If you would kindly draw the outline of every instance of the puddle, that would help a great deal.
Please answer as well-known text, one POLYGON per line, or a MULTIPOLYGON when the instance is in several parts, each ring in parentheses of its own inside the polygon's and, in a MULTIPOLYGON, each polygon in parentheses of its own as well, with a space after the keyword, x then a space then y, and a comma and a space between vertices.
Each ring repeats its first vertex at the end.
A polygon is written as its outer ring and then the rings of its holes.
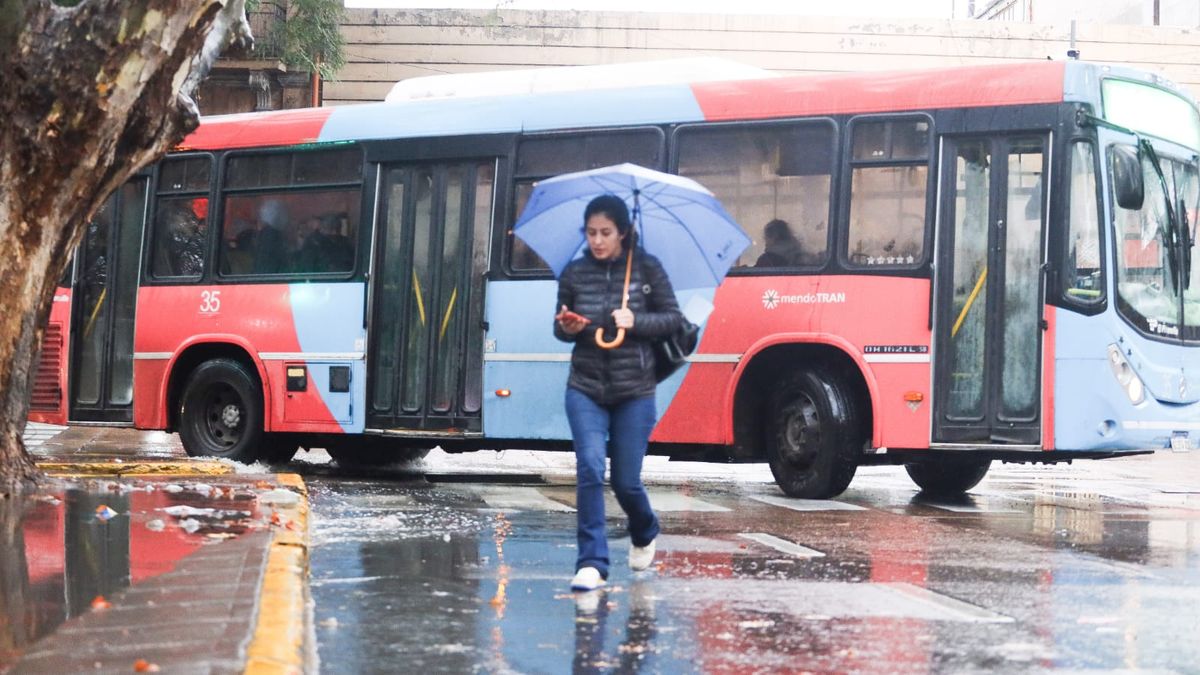
POLYGON ((50 485, 37 494, 0 502, 0 641, 0 670, 6 669, 32 644, 66 620, 90 611, 99 597, 109 599, 127 587, 173 570, 178 562, 201 547, 234 537, 260 525, 255 495, 247 488, 191 482, 94 480, 50 485))

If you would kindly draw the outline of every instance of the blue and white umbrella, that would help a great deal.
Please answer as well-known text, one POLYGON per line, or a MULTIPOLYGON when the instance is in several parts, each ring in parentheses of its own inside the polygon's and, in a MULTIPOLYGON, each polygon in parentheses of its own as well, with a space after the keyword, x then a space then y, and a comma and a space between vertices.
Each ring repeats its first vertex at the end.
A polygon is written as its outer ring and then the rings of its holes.
POLYGON ((694 180, 628 163, 556 176, 537 183, 513 231, 542 258, 558 277, 571 260, 582 255, 587 246, 582 217, 586 205, 597 196, 610 193, 622 198, 628 206, 642 247, 660 260, 675 289, 711 288, 719 285, 731 266, 752 241, 712 193, 694 180))

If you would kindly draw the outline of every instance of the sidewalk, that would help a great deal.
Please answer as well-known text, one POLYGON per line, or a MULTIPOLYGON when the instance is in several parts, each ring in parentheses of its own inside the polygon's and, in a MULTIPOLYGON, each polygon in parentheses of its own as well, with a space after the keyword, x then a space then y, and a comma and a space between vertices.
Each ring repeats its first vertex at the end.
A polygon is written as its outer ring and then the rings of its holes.
POLYGON ((0 512, 5 531, 16 531, 15 554, 0 554, 0 579, 20 579, 16 589, 0 584, 4 644, 0 665, 14 673, 79 672, 120 673, 156 671, 178 673, 304 672, 309 613, 307 495, 303 481, 294 474, 251 473, 224 462, 191 460, 184 455, 175 435, 98 427, 55 427, 31 424, 24 433, 31 453, 52 480, 16 508, 0 512))

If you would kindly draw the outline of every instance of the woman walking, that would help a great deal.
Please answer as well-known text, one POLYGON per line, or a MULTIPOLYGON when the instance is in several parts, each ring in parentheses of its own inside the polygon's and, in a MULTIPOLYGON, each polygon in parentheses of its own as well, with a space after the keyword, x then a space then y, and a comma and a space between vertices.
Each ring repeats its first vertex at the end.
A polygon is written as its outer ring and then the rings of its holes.
POLYGON ((584 211, 584 232, 589 246, 582 257, 571 262, 560 275, 554 333, 558 339, 574 343, 565 401, 577 462, 577 525, 578 557, 571 589, 587 592, 605 585, 610 563, 605 523, 603 486, 606 454, 611 460, 611 485, 618 502, 628 517, 631 546, 629 565, 634 571, 647 569, 653 561, 659 522, 650 505, 640 475, 649 437, 656 421, 653 340, 672 334, 684 321, 670 283, 658 259, 638 248, 625 201, 611 194, 593 198, 584 211), (599 347, 595 328, 602 328, 607 337, 624 328, 625 340, 611 350, 599 347), (628 254, 632 256, 627 307, 622 304, 628 254))

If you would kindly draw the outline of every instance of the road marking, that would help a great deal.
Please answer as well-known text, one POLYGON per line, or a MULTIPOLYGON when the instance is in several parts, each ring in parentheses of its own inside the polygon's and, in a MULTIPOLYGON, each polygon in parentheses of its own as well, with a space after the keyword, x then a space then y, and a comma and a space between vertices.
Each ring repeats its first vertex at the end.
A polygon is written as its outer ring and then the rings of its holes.
POLYGON ((956 513, 985 513, 989 514, 1004 513, 1020 513, 1021 511, 1016 509, 996 508, 990 508, 985 506, 969 505, 958 505, 928 502, 921 502, 923 505, 938 509, 956 513))
POLYGON ((880 583, 874 584, 904 597, 933 607, 950 615, 952 620, 979 623, 1010 623, 1015 622, 1013 618, 998 614, 969 603, 920 587, 904 582, 880 583))
POLYGON ((788 498, 763 495, 752 495, 753 500, 802 512, 821 511, 863 511, 868 509, 862 506, 831 500, 819 500, 788 498))
POLYGON ((28 422, 22 435, 23 442, 27 448, 37 448, 69 427, 35 422, 28 422))
POLYGON ((575 509, 560 502, 551 499, 542 494, 537 488, 518 486, 472 486, 472 491, 476 494, 491 508, 518 510, 567 512, 574 512, 575 509))
POLYGON ((765 533, 756 533, 741 533, 737 536, 753 541, 794 557, 809 558, 824 557, 825 553, 802 546, 778 537, 765 533))
POLYGON ((647 492, 652 506, 656 511, 670 512, 687 511, 722 512, 727 512, 732 510, 726 507, 710 503, 699 499, 674 492, 660 491, 655 490, 647 492))

